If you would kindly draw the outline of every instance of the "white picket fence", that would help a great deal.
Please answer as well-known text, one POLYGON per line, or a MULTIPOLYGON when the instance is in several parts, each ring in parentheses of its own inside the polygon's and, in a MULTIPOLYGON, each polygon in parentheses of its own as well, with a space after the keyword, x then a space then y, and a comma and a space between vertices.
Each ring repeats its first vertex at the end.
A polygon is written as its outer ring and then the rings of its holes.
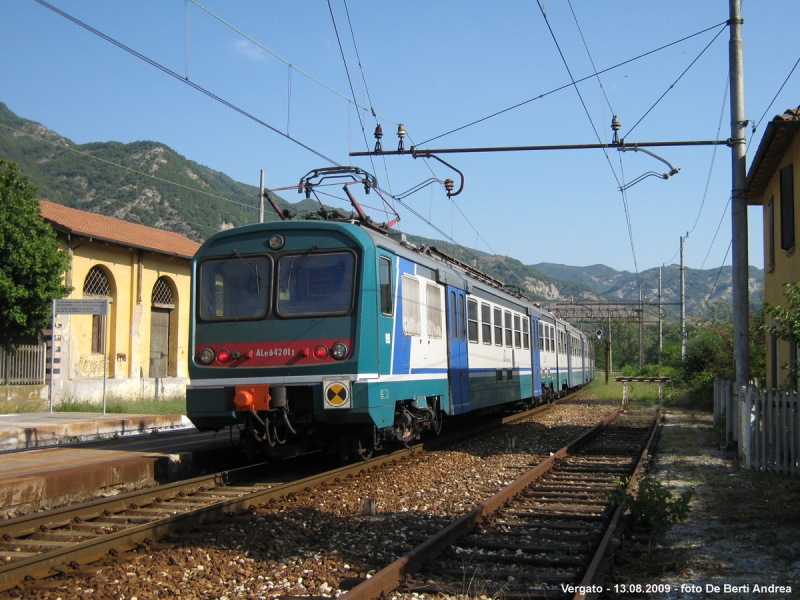
POLYGON ((45 344, 38 345, 22 345, 14 347, 10 352, 0 347, 0 385, 40 385, 45 383, 46 371, 46 359, 47 349, 45 344))
POLYGON ((754 385, 742 386, 738 391, 732 382, 717 378, 714 383, 714 415, 715 423, 724 416, 726 437, 737 443, 740 458, 748 468, 772 473, 800 475, 800 397, 797 392, 785 393, 774 391, 760 392, 754 385))

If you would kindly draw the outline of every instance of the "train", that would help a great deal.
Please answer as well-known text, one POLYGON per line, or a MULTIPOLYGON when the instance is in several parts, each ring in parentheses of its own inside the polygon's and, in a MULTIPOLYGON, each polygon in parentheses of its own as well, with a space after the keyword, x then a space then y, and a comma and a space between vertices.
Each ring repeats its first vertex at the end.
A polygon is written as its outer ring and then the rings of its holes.
MULTIPOLYGON (((507 285, 438 248, 411 243, 404 234, 368 218, 344 186, 357 212, 322 210, 311 219, 293 219, 284 209, 281 220, 223 230, 207 240, 193 257, 187 416, 200 432, 238 426, 248 457, 257 452, 276 458, 323 450, 346 457, 366 458, 389 443, 408 444, 427 432, 440 433, 444 422, 459 423, 463 415, 537 405, 590 383, 595 373, 593 346, 586 334, 530 301, 521 288, 507 285)), ((348 175, 368 190, 376 184, 357 168, 348 175)), ((341 173, 311 172, 318 181, 341 173)))

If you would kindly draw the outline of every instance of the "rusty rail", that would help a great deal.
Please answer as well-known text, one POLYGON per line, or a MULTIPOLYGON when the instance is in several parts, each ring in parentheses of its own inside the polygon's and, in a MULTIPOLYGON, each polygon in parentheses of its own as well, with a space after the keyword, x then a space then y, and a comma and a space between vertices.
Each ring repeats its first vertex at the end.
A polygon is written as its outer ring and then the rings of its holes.
POLYGON ((555 464, 596 435, 609 423, 615 419, 623 409, 619 407, 608 415, 591 429, 535 467, 524 474, 510 485, 498 492, 483 503, 436 534, 342 596, 340 600, 372 600, 389 593, 400 585, 403 580, 421 567, 423 563, 439 554, 443 549, 468 532, 476 525, 484 520, 543 474, 550 470, 555 464))

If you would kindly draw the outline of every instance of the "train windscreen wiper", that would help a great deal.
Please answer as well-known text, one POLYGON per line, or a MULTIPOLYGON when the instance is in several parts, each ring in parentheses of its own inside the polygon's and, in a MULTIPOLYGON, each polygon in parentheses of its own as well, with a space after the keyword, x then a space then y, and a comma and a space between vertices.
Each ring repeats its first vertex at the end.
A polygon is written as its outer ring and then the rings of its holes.
POLYGON ((253 274, 256 278, 257 290, 257 297, 260 297, 260 276, 258 272, 258 264, 254 267, 247 261, 237 249, 232 250, 236 256, 244 263, 253 274))

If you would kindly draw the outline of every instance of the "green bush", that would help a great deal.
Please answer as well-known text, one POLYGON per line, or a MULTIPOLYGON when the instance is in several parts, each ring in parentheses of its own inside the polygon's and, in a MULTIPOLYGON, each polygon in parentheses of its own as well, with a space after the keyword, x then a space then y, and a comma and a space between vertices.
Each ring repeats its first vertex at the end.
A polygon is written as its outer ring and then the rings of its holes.
POLYGON ((689 488, 677 497, 650 476, 646 475, 639 478, 636 489, 632 494, 626 490, 630 479, 619 483, 616 490, 610 493, 609 498, 613 506, 623 505, 630 513, 630 518, 635 528, 651 528, 656 531, 663 530, 668 524, 687 519, 690 511, 689 505, 694 496, 694 488, 689 488))

